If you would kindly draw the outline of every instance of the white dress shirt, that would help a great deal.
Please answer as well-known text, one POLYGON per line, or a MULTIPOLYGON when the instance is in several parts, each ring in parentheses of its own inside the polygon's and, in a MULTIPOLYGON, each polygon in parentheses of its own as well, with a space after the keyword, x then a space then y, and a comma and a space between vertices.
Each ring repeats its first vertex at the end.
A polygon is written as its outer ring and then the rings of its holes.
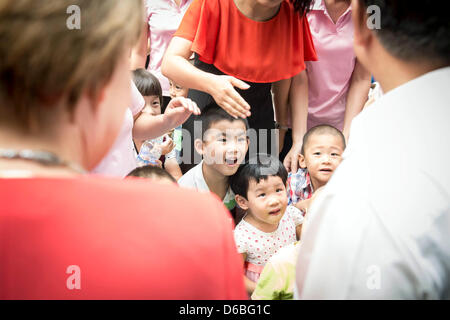
POLYGON ((450 66, 423 75, 387 93, 353 120, 349 145, 344 154, 344 159, 327 185, 312 206, 305 223, 297 269, 297 288, 300 299, 450 299, 450 281, 450 66))

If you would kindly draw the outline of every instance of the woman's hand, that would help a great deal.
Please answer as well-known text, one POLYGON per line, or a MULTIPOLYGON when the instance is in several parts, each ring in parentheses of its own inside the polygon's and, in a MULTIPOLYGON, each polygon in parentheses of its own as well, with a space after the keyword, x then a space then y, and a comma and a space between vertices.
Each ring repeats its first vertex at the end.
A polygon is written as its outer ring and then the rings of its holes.
POLYGON ((208 92, 214 99, 218 105, 224 109, 229 114, 236 118, 240 117, 243 118, 249 117, 251 115, 250 108, 249 104, 241 97, 234 87, 245 90, 249 88, 250 86, 244 82, 231 76, 221 75, 217 75, 211 74, 209 83, 208 92))
POLYGON ((171 129, 183 124, 190 116, 192 114, 196 115, 200 115, 200 110, 195 102, 187 98, 182 97, 178 97, 172 99, 168 105, 164 113, 165 121, 171 124, 170 127, 171 129))
POLYGON ((161 152, 162 155, 165 155, 169 153, 174 149, 175 145, 172 139, 168 136, 166 136, 166 140, 162 143, 160 144, 161 152))
POLYGON ((302 145, 301 143, 294 143, 285 158, 283 163, 285 167, 288 172, 293 172, 293 173, 297 172, 298 168, 299 160, 299 155, 301 151, 302 145))

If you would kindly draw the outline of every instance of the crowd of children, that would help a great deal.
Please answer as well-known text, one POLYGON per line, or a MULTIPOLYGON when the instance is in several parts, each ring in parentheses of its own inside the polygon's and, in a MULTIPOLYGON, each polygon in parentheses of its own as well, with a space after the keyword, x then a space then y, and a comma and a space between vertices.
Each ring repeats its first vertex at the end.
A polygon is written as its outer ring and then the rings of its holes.
MULTIPOLYGON (((298 172, 288 172, 278 158, 267 154, 257 154, 246 160, 250 141, 247 133, 248 123, 246 119, 233 117, 213 102, 204 108, 200 117, 202 128, 202 138, 194 141, 195 151, 202 156, 202 161, 183 175, 178 164, 180 158, 179 153, 175 153, 181 141, 181 131, 178 127, 180 138, 172 139, 168 134, 145 142, 135 141, 139 167, 131 172, 130 176, 175 183, 182 187, 215 194, 222 201, 233 217, 235 224, 234 233, 237 250, 242 256, 245 273, 243 276, 248 294, 254 299, 293 299, 293 275, 288 271, 288 279, 277 270, 287 264, 293 272, 293 260, 299 247, 303 221, 316 191, 320 190, 329 180, 341 161, 346 144, 345 139, 341 131, 330 125, 323 124, 312 128, 304 135, 302 149, 298 161, 298 172), (142 151, 146 144, 158 149, 156 153, 157 161, 152 163, 143 159, 142 151), (283 292, 274 287, 282 281, 285 288, 283 292), (258 281, 263 273, 263 281, 258 281), (280 255, 276 254, 285 247, 280 255)), ((147 103, 142 111, 154 115, 161 115, 161 87, 157 78, 144 69, 134 70, 134 82, 147 103)), ((187 96, 188 90, 170 81, 170 91, 171 97, 187 96)))
MULTIPOLYGON (((434 74, 436 84, 446 81, 437 81, 439 76, 449 81, 448 61, 438 54, 425 67, 410 72, 412 57, 402 57, 402 50, 397 48, 391 57, 389 44, 384 48, 384 43, 394 40, 395 36, 389 35, 378 43, 366 29, 357 28, 355 40, 357 53, 353 49, 354 25, 358 26, 362 16, 355 16, 353 25, 351 18, 352 8, 360 10, 359 5, 373 1, 334 1, 279 1, 277 6, 261 6, 266 10, 255 10, 259 5, 249 1, 221 1, 194 0, 176 4, 188 15, 181 21, 180 10, 173 24, 181 24, 170 47, 167 40, 175 33, 175 27, 170 36, 165 38, 164 50, 168 53, 158 52, 158 61, 153 73, 146 69, 132 67, 132 105, 126 108, 121 130, 100 127, 98 135, 107 136, 109 132, 120 131, 114 143, 112 137, 108 154, 105 149, 102 157, 93 156, 87 172, 119 177, 121 183, 146 182, 151 179, 152 184, 165 190, 180 192, 186 202, 191 193, 183 195, 183 189, 193 189, 202 194, 197 199, 202 199, 203 194, 211 194, 211 205, 215 197, 220 208, 215 210, 228 238, 234 237, 233 257, 242 259, 242 271, 237 278, 241 277, 249 298, 257 300, 266 299, 294 299, 297 280, 308 272, 320 278, 317 266, 322 261, 326 246, 331 247, 330 240, 335 234, 332 221, 337 223, 339 218, 328 213, 336 208, 340 214, 355 213, 350 220, 354 225, 361 224, 354 239, 364 239, 364 232, 372 224, 388 225, 390 216, 377 217, 376 212, 402 212, 406 206, 396 203, 388 210, 381 205, 376 206, 370 199, 363 203, 349 201, 350 195, 344 193, 358 192, 359 187, 372 190, 372 195, 359 194, 360 198, 373 196, 383 188, 390 189, 381 182, 374 184, 384 173, 379 170, 383 165, 386 170, 386 185, 399 172, 400 177, 391 184, 404 182, 406 174, 400 167, 403 161, 409 163, 403 153, 400 160, 396 160, 396 173, 381 155, 375 153, 382 149, 380 136, 386 144, 391 137, 380 133, 375 139, 373 119, 378 119, 379 130, 383 131, 382 119, 387 121, 386 130, 397 130, 391 119, 375 117, 384 110, 374 102, 379 99, 400 105, 415 90, 404 91, 402 100, 392 94, 385 98, 379 82, 373 82, 369 92, 368 78, 370 62, 377 59, 373 52, 380 54, 393 66, 392 76, 381 67, 381 63, 374 64, 373 71, 383 84, 383 89, 395 90, 408 81, 414 85, 416 78, 434 70, 441 69, 442 74, 434 74), (284 147, 290 150, 284 163, 278 148, 271 145, 264 152, 260 152, 262 145, 271 138, 272 129, 287 130, 289 126, 275 122, 271 91, 272 82, 275 108, 294 108, 291 121, 296 122, 290 133, 291 145, 284 147), (233 39, 242 33, 264 37, 269 30, 276 30, 273 37, 263 38, 256 47, 249 41, 238 43, 233 39), (336 49, 321 31, 331 29, 336 40, 339 32, 344 32, 342 46, 336 49), (334 57, 333 51, 345 51, 345 58, 337 69, 346 69, 343 75, 330 66, 334 57), (373 104, 356 121, 356 138, 350 137, 350 124, 362 108, 373 104), (339 107, 339 117, 332 119, 334 110, 327 110, 325 118, 321 105, 339 107), (192 163, 193 155, 186 148, 191 146, 201 158, 200 163, 192 163), (349 169, 350 164, 364 167, 360 176, 349 169), (308 94, 313 117, 308 119, 314 126, 306 126, 308 115, 308 94), (242 49, 243 53, 252 55, 253 60, 248 57, 241 62, 237 48, 242 49), (267 130, 253 139, 250 131, 255 129, 267 130), (358 210, 374 213, 372 217, 360 218, 358 210), (274 62, 286 58, 278 54, 293 58, 277 67, 274 62), (329 83, 323 84, 322 79, 328 79, 328 72, 333 74, 329 83), (362 123, 367 123, 373 129, 369 132, 364 129, 362 123), (346 151, 348 141, 353 140, 353 149, 346 151), (309 20, 313 29, 312 36, 306 15, 311 10, 309 20), (323 228, 320 241, 315 238, 319 231, 319 226, 323 228), (370 151, 369 144, 377 145, 380 149, 370 151), (345 204, 351 202, 355 206, 346 211, 345 204), (267 47, 267 57, 258 52, 267 47), (372 160, 371 172, 364 166, 372 160), (288 30, 301 30, 297 36, 288 30), (300 92, 307 95, 300 98, 294 96, 300 92), (332 93, 333 82, 340 82, 332 93), (297 261, 305 261, 310 264, 300 265, 297 261), (194 121, 201 125, 200 130, 194 125, 194 121), (322 234, 330 232, 328 240, 322 234), (300 14, 300 18, 292 18, 294 14, 300 14), (348 174, 349 182, 343 182, 348 174), (306 236, 306 231, 315 229, 306 236), (341 186, 348 186, 343 192, 341 186), (329 49, 327 56, 322 53, 329 49), (308 89, 307 80, 312 84, 308 89), (316 54, 315 42, 319 50, 316 54), (187 163, 192 167, 182 167, 187 163), (163 77, 168 74, 172 79, 163 77), (365 218, 373 220, 363 222, 365 218), (227 52, 229 47, 234 52, 227 52), (289 39, 284 41, 282 35, 289 39), (395 59, 403 59, 401 63, 395 59), (348 160, 344 160, 344 152, 348 160)), ((420 118, 426 116, 412 100, 411 117, 415 116, 415 122, 404 127, 405 136, 414 134, 414 129, 422 125, 420 118)), ((439 178, 435 171, 423 175, 431 178, 422 184, 431 189, 439 178)), ((28 160, 35 161, 36 156, 5 154, 1 158, 28 160)), ((159 7, 163 8, 167 3, 152 4, 146 1, 149 18, 159 7)), ((443 137, 447 132, 442 123, 444 117, 435 116, 434 120, 443 137)), ((444 200, 437 199, 435 203, 442 204, 440 210, 448 210, 448 195, 443 188, 444 200)), ((417 141, 434 143, 433 135, 424 132, 424 138, 418 135, 417 141)), ((303 281, 300 286, 315 298, 313 285, 303 281)), ((427 86, 428 97, 437 97, 444 91, 435 92, 427 86)), ((400 149, 403 142, 410 150, 414 150, 405 140, 394 140, 400 149)), ((128 60, 123 59, 120 70, 126 75, 128 60)), ((407 234, 399 242, 399 248, 413 237, 407 234)), ((289 118, 286 110, 277 112, 285 122, 289 118)), ((440 215, 436 213, 414 230, 428 223, 440 215)), ((400 222, 390 229, 382 227, 383 231, 394 238, 390 233, 400 222)), ((115 127, 120 127, 120 116, 114 118, 115 127)), ((84 129, 68 131, 67 136, 76 131, 84 134, 84 129)), ((443 103, 435 98, 442 114, 443 103)), ((95 147, 90 147, 87 153, 96 154, 95 147)), ((359 247, 352 247, 354 254, 361 252, 359 247)), ((36 161, 52 161, 38 156, 36 161)), ((2 8, 9 18, 14 14, 2 8)), ((113 105, 115 98, 111 95, 108 101, 113 105)), ((422 163, 417 163, 410 171, 416 170, 422 163)), ((438 190, 446 182, 436 183, 438 190)), ((448 217, 442 220, 442 225, 448 224, 448 217)), ((140 46, 148 40, 141 37, 140 46)), ((410 231, 401 231, 399 238, 410 231)), ((397 255, 389 258, 396 263, 397 255)), ((339 256, 333 261, 345 261, 339 256)), ((200 219, 192 224, 203 224, 200 219)), ((79 141, 90 140, 82 136, 79 141)), ((419 151, 429 154, 429 149, 419 151)), ((385 198, 389 198, 394 192, 390 192, 385 198)), ((124 86, 125 80, 116 87, 124 86)), ((395 8, 391 13, 404 8, 395 8)), ((153 53, 158 45, 153 44, 153 53)), ((408 19, 400 15, 399 20, 408 19)), ((406 203, 405 196, 400 204, 406 203)), ((344 239, 342 235, 334 240, 344 239)), ((448 266, 449 259, 443 259, 448 266)), ((349 287, 355 284, 349 280, 349 287)), ((7 134, 2 140, 8 141, 7 134)), ((120 99, 127 100, 124 94, 120 99)), ((331 285, 334 279, 328 279, 331 285)), ((346 243, 356 244, 350 240, 346 243)))

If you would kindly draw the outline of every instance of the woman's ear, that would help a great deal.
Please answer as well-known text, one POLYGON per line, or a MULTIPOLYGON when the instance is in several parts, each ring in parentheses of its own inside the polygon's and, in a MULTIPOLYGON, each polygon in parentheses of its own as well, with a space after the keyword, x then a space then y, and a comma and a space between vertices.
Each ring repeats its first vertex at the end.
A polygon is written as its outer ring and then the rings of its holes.
POLYGON ((299 164, 302 169, 306 169, 307 165, 306 167, 306 162, 305 158, 303 154, 299 154, 299 164))
POLYGON ((204 152, 204 145, 202 140, 200 139, 195 139, 194 143, 194 147, 197 153, 203 156, 204 152))
POLYGON ((244 196, 239 195, 235 195, 235 200, 239 207, 244 210, 248 210, 248 200, 243 197, 244 196))

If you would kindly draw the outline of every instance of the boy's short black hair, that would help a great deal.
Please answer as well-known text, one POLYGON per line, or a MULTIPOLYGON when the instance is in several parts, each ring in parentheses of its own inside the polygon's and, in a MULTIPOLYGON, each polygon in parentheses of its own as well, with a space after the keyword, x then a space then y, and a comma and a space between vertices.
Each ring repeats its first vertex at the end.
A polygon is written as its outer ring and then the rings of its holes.
POLYGON ((142 96, 159 96, 161 105, 163 102, 163 98, 161 85, 158 79, 150 72, 144 69, 140 68, 133 71, 133 79, 136 86, 142 96))
POLYGON ((201 115, 199 117, 201 121, 202 125, 202 130, 201 134, 202 140, 205 138, 204 135, 207 130, 211 128, 214 123, 222 120, 226 120, 232 122, 236 121, 240 121, 244 123, 247 131, 249 127, 247 119, 240 118, 236 119, 214 102, 212 102, 205 106, 205 107, 202 111, 201 115))
POLYGON ((285 186, 286 184, 288 173, 283 164, 276 157, 266 154, 257 154, 251 157, 245 164, 241 165, 235 174, 230 179, 230 187, 235 194, 247 198, 248 194, 248 189, 250 181, 253 180, 258 184, 261 180, 265 180, 270 176, 277 176, 281 178, 285 186))
POLYGON ((370 6, 377 6, 380 10, 380 29, 376 29, 375 32, 381 43, 389 53, 398 58, 405 61, 412 61, 423 60, 441 63, 450 64, 450 20, 448 16, 448 12, 436 0, 358 0, 363 10, 367 12, 369 18, 375 11, 370 11, 370 6))
POLYGON ((330 125, 324 124, 320 125, 319 125, 312 128, 307 131, 303 138, 303 142, 301 150, 301 154, 304 155, 305 147, 309 141, 310 137, 315 134, 329 134, 337 136, 341 139, 344 151, 346 147, 346 143, 345 138, 341 131, 334 127, 330 125))
POLYGON ((131 171, 127 176, 128 177, 138 177, 151 179, 156 178, 163 178, 168 179, 175 183, 177 183, 177 181, 165 170, 159 167, 147 165, 147 166, 138 167, 131 171))

